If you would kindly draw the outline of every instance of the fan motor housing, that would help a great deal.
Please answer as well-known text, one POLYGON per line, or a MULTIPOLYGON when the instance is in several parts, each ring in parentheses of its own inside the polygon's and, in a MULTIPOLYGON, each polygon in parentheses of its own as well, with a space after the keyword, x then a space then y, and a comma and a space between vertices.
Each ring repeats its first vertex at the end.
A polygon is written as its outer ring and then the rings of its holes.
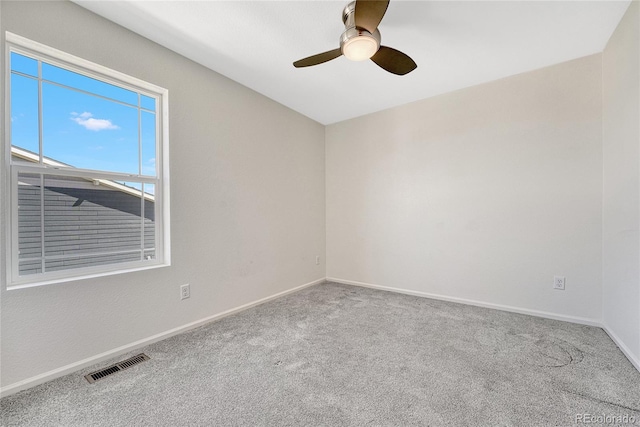
POLYGON ((355 1, 353 1, 348 4, 347 4, 343 10, 342 16, 342 20, 346 28, 352 27, 355 26, 355 19, 354 15, 355 9, 355 1))

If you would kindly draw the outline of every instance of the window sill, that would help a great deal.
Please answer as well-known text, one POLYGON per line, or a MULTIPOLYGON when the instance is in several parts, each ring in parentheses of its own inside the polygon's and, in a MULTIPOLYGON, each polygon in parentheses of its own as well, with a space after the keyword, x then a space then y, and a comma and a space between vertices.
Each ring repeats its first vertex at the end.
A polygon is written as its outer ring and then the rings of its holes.
POLYGON ((6 289, 9 291, 28 288, 60 283, 99 278, 109 276, 135 272, 155 269, 159 268, 168 267, 172 264, 168 263, 157 263, 157 264, 107 271, 96 272, 94 273, 89 273, 71 277, 63 277, 39 280, 38 281, 20 282, 8 283, 6 289))

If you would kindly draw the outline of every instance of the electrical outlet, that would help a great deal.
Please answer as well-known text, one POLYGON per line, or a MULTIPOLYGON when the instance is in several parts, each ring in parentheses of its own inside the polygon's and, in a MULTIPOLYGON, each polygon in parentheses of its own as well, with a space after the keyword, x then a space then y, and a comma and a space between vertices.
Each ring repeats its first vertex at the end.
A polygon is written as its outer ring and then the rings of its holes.
POLYGON ((554 279, 553 288, 559 290, 565 290, 565 277, 563 276, 554 276, 554 279))
POLYGON ((180 293, 181 299, 185 299, 190 298, 190 286, 189 284, 185 284, 180 286, 180 293))
POLYGON ((316 256, 316 265, 319 265, 320 263, 320 256, 316 256))

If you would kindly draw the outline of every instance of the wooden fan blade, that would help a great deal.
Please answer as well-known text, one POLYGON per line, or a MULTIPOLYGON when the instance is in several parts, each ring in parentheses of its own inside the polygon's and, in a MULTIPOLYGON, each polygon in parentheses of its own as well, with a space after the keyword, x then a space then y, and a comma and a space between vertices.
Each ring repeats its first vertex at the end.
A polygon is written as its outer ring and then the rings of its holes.
POLYGON ((384 16, 389 4, 389 0, 356 0, 355 9, 355 23, 356 27, 363 28, 373 34, 384 16))
POLYGON ((295 68, 306 67, 316 65, 329 61, 338 57, 342 55, 342 52, 340 48, 325 52, 302 59, 295 62, 293 64, 295 68))
POLYGON ((391 73, 399 75, 405 75, 417 68, 417 64, 407 55, 399 51, 389 47, 384 46, 380 46, 379 50, 371 58, 377 65, 391 73))

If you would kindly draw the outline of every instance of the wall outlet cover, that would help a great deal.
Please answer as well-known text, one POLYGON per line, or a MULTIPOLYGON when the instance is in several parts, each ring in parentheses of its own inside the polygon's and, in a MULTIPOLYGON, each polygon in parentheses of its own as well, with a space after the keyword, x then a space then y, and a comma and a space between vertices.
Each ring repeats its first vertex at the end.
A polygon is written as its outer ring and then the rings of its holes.
POLYGON ((180 293, 181 299, 183 299, 190 298, 190 286, 189 284, 185 284, 180 286, 180 293))

